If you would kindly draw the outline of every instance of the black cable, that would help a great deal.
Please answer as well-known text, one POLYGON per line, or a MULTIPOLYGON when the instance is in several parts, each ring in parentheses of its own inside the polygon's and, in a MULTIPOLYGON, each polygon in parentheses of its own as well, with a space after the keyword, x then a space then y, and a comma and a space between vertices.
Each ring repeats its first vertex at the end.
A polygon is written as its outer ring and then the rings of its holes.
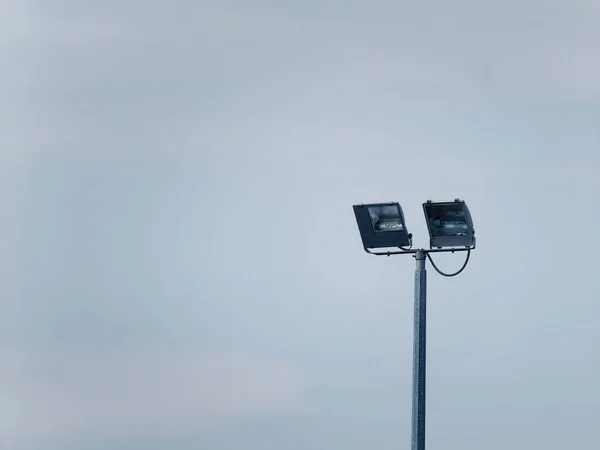
POLYGON ((409 251, 411 250, 413 245, 412 238, 409 239, 409 244, 410 244, 408 248, 402 247, 403 246, 399 246, 397 247, 404 251, 409 251))
POLYGON ((457 275, 461 273, 466 267, 468 263, 469 262, 471 249, 469 248, 467 251, 467 255, 464 263, 462 267, 456 272, 452 274, 448 274, 443 272, 437 267, 429 253, 426 252, 426 255, 435 270, 441 275, 447 277, 452 277, 457 275))

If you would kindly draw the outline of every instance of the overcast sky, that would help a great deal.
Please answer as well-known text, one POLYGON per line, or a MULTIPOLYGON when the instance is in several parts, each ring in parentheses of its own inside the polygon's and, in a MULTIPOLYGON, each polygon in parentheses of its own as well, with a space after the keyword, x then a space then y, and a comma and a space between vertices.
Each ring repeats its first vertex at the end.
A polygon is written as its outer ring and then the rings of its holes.
MULTIPOLYGON (((375 258, 363 252, 351 205, 364 202, 400 201, 417 247, 428 243, 421 202, 466 198, 477 229, 478 245, 465 272, 450 280, 429 272, 427 440, 430 450, 591 449, 600 447, 600 328, 597 227, 600 221, 600 0, 441 1, 306 1, 0 0, 0 448, 10 450, 386 450, 410 448, 413 260, 409 257, 375 258)), ((448 272, 461 266, 461 255, 442 256, 436 260, 448 272)))

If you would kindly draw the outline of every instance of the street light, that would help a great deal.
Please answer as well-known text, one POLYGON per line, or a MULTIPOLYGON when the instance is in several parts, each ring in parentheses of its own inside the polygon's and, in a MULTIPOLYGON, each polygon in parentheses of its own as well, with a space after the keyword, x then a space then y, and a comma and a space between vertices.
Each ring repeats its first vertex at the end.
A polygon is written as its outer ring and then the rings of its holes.
POLYGON ((364 249, 368 253, 380 256, 388 256, 402 254, 412 254, 416 261, 414 292, 413 380, 411 450, 425 450, 425 415, 426 379, 426 258, 430 261, 435 270, 440 274, 447 277, 455 276, 462 272, 468 264, 471 250, 475 249, 475 233, 469 210, 464 201, 456 199, 452 202, 437 202, 427 201, 423 206, 430 238, 430 249, 412 249, 412 234, 408 233, 401 207, 397 202, 354 205, 353 207, 364 249), (457 272, 449 274, 441 271, 433 261, 430 253, 453 252, 463 252, 467 252, 463 266, 457 272), (389 250, 376 252, 371 249, 387 248, 389 250), (390 248, 399 248, 400 250, 390 250, 390 248))

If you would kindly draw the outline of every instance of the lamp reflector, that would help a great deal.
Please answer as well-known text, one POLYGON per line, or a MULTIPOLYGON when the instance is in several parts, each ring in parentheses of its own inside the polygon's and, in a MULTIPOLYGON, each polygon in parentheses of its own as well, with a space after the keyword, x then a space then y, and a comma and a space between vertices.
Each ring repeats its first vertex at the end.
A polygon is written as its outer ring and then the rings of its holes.
POLYGON ((372 227, 374 232, 384 232, 403 231, 404 229, 400 211, 397 205, 381 205, 379 206, 372 206, 368 207, 369 215, 372 227))
POLYGON ((427 205, 426 207, 429 224, 432 236, 467 236, 469 233, 467 221, 465 213, 465 209, 462 203, 437 205, 427 205))

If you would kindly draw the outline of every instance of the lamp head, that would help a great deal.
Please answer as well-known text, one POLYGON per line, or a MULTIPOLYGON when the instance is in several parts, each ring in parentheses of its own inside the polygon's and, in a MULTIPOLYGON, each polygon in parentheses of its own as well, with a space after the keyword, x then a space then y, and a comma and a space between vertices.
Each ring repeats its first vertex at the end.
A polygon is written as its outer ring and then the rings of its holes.
POLYGON ((382 248, 401 247, 410 245, 411 236, 407 231, 403 213, 399 203, 395 202, 387 203, 353 205, 353 207, 364 249, 382 248))
POLYGON ((430 248, 456 247, 472 247, 475 243, 475 232, 469 210, 465 202, 456 198, 453 202, 433 202, 430 200, 423 204, 424 212, 430 237, 430 248))

